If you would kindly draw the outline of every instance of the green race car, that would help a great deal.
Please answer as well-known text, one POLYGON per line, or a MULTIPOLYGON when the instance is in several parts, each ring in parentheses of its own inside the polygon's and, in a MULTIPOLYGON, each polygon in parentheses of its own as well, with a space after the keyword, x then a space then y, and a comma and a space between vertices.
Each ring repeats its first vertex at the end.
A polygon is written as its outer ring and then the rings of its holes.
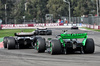
POLYGON ((49 54, 58 54, 63 53, 67 54, 68 53, 72 53, 76 51, 80 51, 80 53, 94 53, 95 47, 94 40, 92 38, 88 38, 87 33, 79 33, 71 34, 67 34, 67 32, 62 33, 64 34, 57 35, 56 39, 54 39, 48 38, 48 41, 45 41, 45 39, 41 39, 41 38, 37 40, 36 45, 35 45, 37 50, 39 51, 37 52, 45 52, 45 50, 47 50, 51 53, 49 54))

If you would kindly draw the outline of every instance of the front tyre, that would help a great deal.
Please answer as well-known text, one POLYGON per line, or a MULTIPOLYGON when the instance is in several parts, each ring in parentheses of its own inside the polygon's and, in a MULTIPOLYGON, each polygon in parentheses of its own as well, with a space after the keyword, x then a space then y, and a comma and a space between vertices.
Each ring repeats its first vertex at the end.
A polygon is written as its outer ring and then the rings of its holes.
POLYGON ((85 54, 94 53, 95 47, 95 46, 94 42, 92 38, 88 38, 86 41, 86 43, 84 47, 83 46, 83 50, 85 54))
POLYGON ((38 51, 38 53, 45 52, 46 48, 46 44, 44 39, 42 38, 38 38, 36 44, 36 48, 38 51))

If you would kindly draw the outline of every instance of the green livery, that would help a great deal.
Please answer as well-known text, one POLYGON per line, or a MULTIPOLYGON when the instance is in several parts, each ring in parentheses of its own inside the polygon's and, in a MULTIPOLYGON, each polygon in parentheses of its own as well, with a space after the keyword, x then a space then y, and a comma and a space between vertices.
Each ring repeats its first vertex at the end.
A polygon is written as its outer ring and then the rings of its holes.
POLYGON ((48 38, 48 41, 42 40, 44 39, 37 40, 38 44, 37 42, 38 49, 36 50, 45 52, 45 50, 49 48, 49 52, 53 55, 54 54, 58 54, 63 53, 67 54, 68 53, 72 53, 76 51, 80 51, 82 53, 94 53, 95 49, 95 47, 94 40, 92 38, 88 38, 87 33, 78 33, 72 34, 74 33, 70 34, 67 34, 67 32, 65 32, 59 35, 57 35, 56 39, 54 39, 48 38), (79 40, 80 38, 81 40, 82 41, 79 40), (47 44, 48 43, 50 44, 47 44))
POLYGON ((84 38, 84 40, 82 42, 83 46, 85 46, 85 44, 87 37, 87 33, 83 33, 75 34, 66 34, 66 32, 62 34, 61 33, 61 37, 59 39, 61 43, 65 46, 65 44, 63 40, 64 39, 71 39, 69 40, 74 39, 80 39, 84 38))

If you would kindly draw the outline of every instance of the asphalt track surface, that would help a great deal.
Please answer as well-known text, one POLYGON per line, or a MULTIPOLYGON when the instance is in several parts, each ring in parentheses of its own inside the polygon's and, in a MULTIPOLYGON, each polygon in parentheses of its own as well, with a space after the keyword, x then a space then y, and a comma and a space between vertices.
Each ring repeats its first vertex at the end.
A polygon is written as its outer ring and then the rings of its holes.
MULTIPOLYGON (((91 38, 93 38, 95 43, 95 50, 94 54, 79 54, 81 53, 70 54, 64 55, 66 54, 54 55, 50 55, 47 51, 44 53, 36 53, 38 52, 34 49, 20 49, 10 50, 4 49, 0 49, 0 66, 99 66, 100 64, 100 32, 89 31, 85 30, 72 30, 68 28, 69 29, 65 28, 68 30, 68 33, 83 33, 87 32, 88 33, 88 37, 91 38)), ((55 28, 57 29, 52 29, 53 31, 53 35, 51 36, 41 36, 47 38, 52 37, 50 38, 55 38, 56 34, 59 34, 63 32, 61 31, 66 29, 59 28, 55 28)))

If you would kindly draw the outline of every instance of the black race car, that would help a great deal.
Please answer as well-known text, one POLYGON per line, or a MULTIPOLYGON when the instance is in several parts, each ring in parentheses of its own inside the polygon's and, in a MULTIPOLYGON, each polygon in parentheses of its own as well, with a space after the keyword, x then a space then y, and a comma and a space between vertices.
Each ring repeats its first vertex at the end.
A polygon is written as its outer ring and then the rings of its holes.
POLYGON ((78 27, 76 26, 72 26, 71 29, 78 29, 78 27))
POLYGON ((41 37, 37 37, 34 33, 34 32, 29 33, 21 32, 22 33, 17 33, 13 34, 16 35, 14 37, 8 36, 4 37, 3 44, 5 49, 6 48, 10 49, 21 48, 31 48, 29 47, 34 48, 35 46, 35 42, 36 44, 37 39, 42 39, 43 42, 45 40, 41 37))
POLYGON ((43 29, 37 28, 37 30, 35 30, 35 34, 38 35, 52 35, 52 30, 48 30, 47 28, 41 28, 43 29))

